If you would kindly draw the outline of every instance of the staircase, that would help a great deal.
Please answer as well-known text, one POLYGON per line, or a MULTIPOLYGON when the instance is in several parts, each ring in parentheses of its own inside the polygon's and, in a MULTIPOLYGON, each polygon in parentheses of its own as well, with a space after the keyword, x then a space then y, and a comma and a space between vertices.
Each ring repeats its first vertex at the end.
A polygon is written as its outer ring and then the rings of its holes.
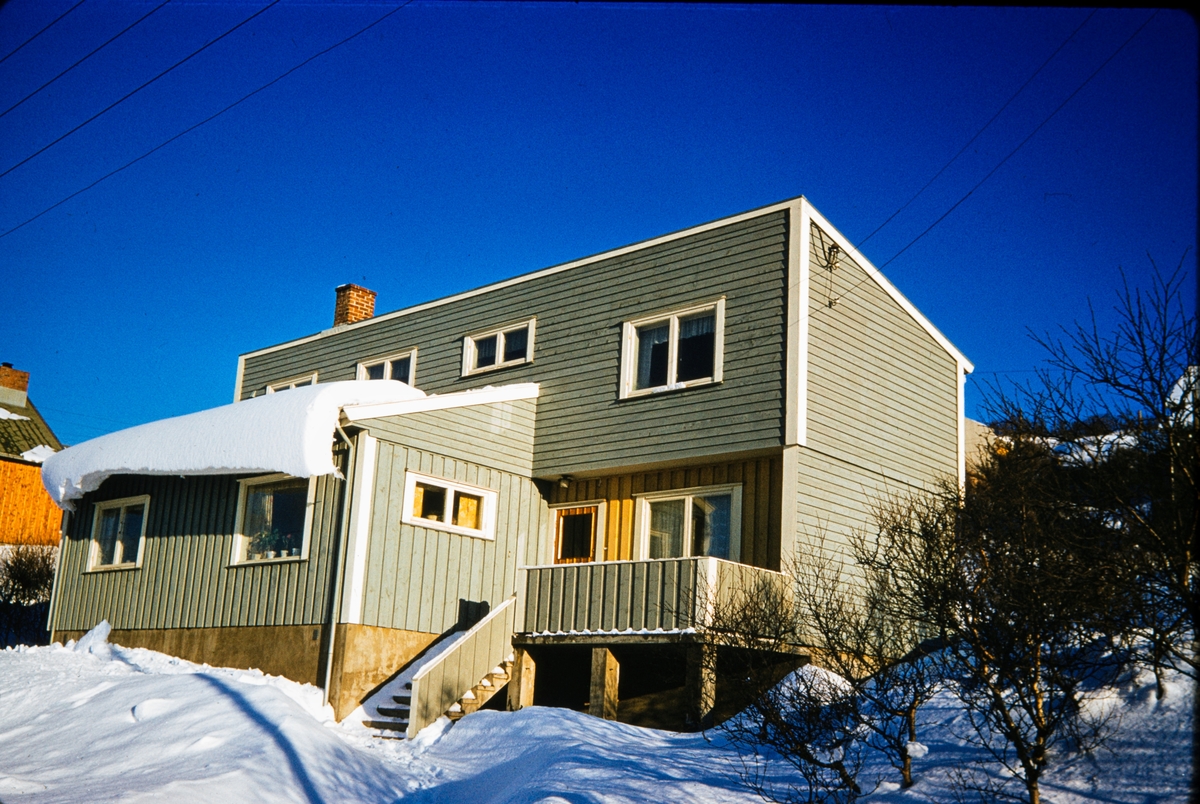
POLYGON ((454 721, 479 709, 508 683, 513 667, 511 639, 513 631, 516 599, 515 594, 465 632, 461 632, 437 645, 363 702, 366 718, 361 722, 365 727, 378 730, 377 736, 398 739, 413 737, 423 728, 444 715, 454 721))
MULTIPOLYGON (((456 721, 480 708, 505 687, 510 678, 513 662, 511 654, 449 707, 445 714, 452 721, 456 721)), ((374 708, 379 717, 363 720, 363 726, 385 732, 376 736, 393 739, 403 739, 408 729, 412 702, 412 681, 404 683, 401 693, 392 695, 390 704, 380 703, 374 708)))

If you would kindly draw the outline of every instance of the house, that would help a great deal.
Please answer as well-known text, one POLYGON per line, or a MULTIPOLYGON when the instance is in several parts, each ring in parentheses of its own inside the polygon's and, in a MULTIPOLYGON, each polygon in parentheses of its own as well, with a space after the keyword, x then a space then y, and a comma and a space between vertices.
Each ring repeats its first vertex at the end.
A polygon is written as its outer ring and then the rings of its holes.
POLYGON ((0 547, 22 544, 43 545, 58 545, 62 513, 43 487, 40 478, 41 463, 48 456, 64 448, 28 396, 29 373, 15 369, 11 363, 0 363, 0 547))
POLYGON ((372 722, 412 733, 444 712, 469 709, 501 687, 508 706, 559 704, 631 721, 667 707, 696 725, 707 722, 723 684, 706 658, 722 648, 705 630, 714 599, 782 577, 779 570, 817 549, 837 549, 855 529, 871 527, 871 503, 888 494, 965 476, 963 383, 972 365, 805 198, 801 197, 393 312, 374 316, 374 293, 352 284, 338 287, 333 328, 240 356, 232 405, 82 444, 47 462, 43 475, 54 497, 72 506, 51 617, 54 640, 75 638, 106 618, 114 640, 208 662, 258 668, 323 686, 340 719, 363 703, 372 722))

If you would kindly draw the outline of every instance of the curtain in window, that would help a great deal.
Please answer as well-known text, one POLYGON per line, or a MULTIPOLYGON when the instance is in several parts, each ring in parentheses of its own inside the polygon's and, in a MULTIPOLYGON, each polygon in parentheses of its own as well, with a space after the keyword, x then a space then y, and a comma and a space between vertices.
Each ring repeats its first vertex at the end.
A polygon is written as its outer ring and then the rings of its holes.
POLYGON ((667 385, 667 364, 670 327, 668 321, 660 324, 637 328, 638 350, 636 388, 641 389, 667 385))
POLYGON ((97 558, 97 565, 109 565, 114 563, 121 513, 120 509, 115 508, 103 510, 100 522, 100 531, 97 540, 99 544, 99 554, 97 558))
POLYGON ((676 380, 682 382, 709 377, 713 375, 715 351, 715 313, 710 312, 699 315, 680 319, 676 380))
POLYGON ((496 356, 497 336, 494 335, 489 337, 481 339, 475 341, 475 348, 476 356, 475 367, 479 368, 494 365, 496 362, 496 356))
POLYGON ((504 362, 508 362, 525 359, 527 353, 528 337, 528 328, 522 328, 520 329, 511 331, 504 333, 504 351, 503 358, 504 362))
POLYGON ((693 555, 704 555, 730 559, 730 545, 732 496, 726 495, 697 496, 692 499, 693 555))
POLYGON ((652 559, 683 557, 684 511, 684 499, 650 502, 650 515, 648 557, 652 559))
POLYGON ((139 504, 125 509, 121 535, 122 550, 120 559, 121 563, 131 563, 137 561, 138 545, 141 536, 144 513, 144 506, 139 504))
POLYGON ((408 384, 410 376, 410 357, 405 357, 391 362, 391 379, 399 381, 408 384))

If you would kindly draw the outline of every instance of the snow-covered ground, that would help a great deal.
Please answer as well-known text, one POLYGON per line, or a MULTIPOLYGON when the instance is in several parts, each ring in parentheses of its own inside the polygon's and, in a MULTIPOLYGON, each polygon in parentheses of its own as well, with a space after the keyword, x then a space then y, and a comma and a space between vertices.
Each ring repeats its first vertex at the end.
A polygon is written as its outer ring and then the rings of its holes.
MULTIPOLYGON (((150 651, 111 646, 95 633, 72 647, 21 648, 0 653, 0 802, 26 802, 347 802, 532 803, 610 802, 754 802, 760 799, 739 785, 737 753, 716 738, 641 729, 559 709, 531 708, 515 713, 480 711, 452 726, 440 720, 412 741, 380 740, 353 723, 335 724, 318 689, 261 673, 196 665, 150 651)), ((1045 799, 1056 804, 1088 802, 1183 802, 1187 797, 1192 689, 1183 681, 1173 682, 1167 699, 1156 703, 1150 678, 1138 683, 1112 694, 1123 718, 1113 741, 1094 757, 1070 757, 1044 784, 1045 799)), ((952 697, 943 693, 925 711, 921 740, 929 752, 914 764, 919 784, 909 792, 898 791, 893 773, 880 763, 867 768, 867 787, 883 782, 869 800, 884 802, 952 801, 949 773, 979 756, 957 736, 965 724, 952 697)))

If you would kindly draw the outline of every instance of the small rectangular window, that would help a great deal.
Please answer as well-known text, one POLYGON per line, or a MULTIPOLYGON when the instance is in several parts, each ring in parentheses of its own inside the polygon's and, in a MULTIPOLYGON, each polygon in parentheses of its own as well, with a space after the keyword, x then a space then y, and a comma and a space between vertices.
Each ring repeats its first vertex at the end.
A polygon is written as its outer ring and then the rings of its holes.
POLYGON ((622 369, 619 398, 625 398, 719 382, 723 380, 723 335, 725 299, 720 299, 712 303, 625 323, 622 350, 622 369))
POLYGON ((266 394, 270 394, 299 387, 309 386, 317 383, 317 371, 312 373, 284 380, 267 385, 265 389, 266 394))
POLYGON ((396 380, 413 386, 413 380, 416 357, 416 349, 412 349, 405 352, 359 363, 357 377, 361 380, 396 380))
POLYGON ((100 569, 135 568, 140 565, 147 521, 146 514, 150 497, 144 496, 101 502, 96 504, 92 535, 91 568, 100 569))
POLYGON ((591 503, 585 504, 573 503, 568 507, 555 508, 555 563, 583 563, 597 560, 597 550, 601 547, 599 540, 602 532, 602 503, 591 503))
POLYGON ((312 488, 311 480, 283 475, 273 475, 242 480, 237 518, 234 563, 287 559, 300 559, 306 556, 310 515, 312 488))
POLYGON ((533 358, 535 319, 530 320, 518 326, 511 326, 483 332, 466 337, 464 341, 462 376, 467 376, 471 374, 532 362, 533 358))
POLYGON ((697 556, 712 556, 736 561, 740 559, 740 517, 741 489, 739 485, 661 492, 639 496, 637 514, 640 523, 641 545, 639 553, 649 559, 675 558, 697 556))
POLYGON ((401 519, 407 524, 464 535, 490 539, 494 538, 497 496, 494 491, 439 478, 408 472, 406 477, 405 502, 401 519))

